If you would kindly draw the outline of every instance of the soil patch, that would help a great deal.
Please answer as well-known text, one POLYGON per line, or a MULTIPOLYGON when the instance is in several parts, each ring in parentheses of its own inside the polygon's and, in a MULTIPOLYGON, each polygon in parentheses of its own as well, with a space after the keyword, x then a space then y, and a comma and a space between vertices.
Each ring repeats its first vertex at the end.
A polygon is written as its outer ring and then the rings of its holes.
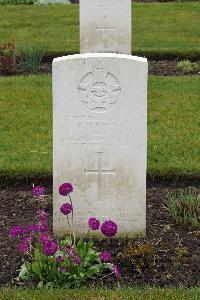
MULTIPOLYGON (((199 284, 200 264, 200 245, 199 232, 191 230, 185 226, 179 226, 174 223, 165 207, 165 202, 169 193, 177 190, 177 187, 156 185, 150 184, 147 189, 147 234, 146 238, 138 238, 131 240, 112 240, 108 243, 101 241, 95 242, 100 245, 102 250, 109 250, 112 254, 116 263, 120 263, 122 270, 122 284, 138 286, 151 285, 165 286, 166 285, 179 285, 194 286, 199 284), (153 254, 153 259, 149 262, 145 262, 145 266, 141 268, 140 272, 136 270, 134 266, 129 263, 122 263, 120 259, 120 255, 127 247, 128 243, 133 246, 139 244, 137 243, 152 245, 154 249, 153 254)), ((0 201, 1 205, 0 214, 0 245, 1 249, 0 264, 0 285, 10 284, 13 278, 17 276, 20 265, 20 258, 16 249, 18 241, 10 239, 8 235, 9 229, 12 225, 17 224, 23 225, 23 224, 36 221, 35 213, 38 203, 36 199, 32 197, 31 192, 27 189, 8 188, 0 190, 0 201)), ((50 227, 52 227, 52 195, 50 191, 45 199, 47 208, 50 218, 50 227)), ((104 285, 111 286, 116 284, 114 277, 110 276, 97 283, 104 285)))
POLYGON ((158 61, 149 61, 149 73, 155 75, 172 76, 176 76, 191 75, 191 74, 195 75, 200 75, 200 62, 197 62, 199 66, 199 68, 193 72, 189 73, 186 74, 184 71, 179 70, 178 71, 176 66, 178 61, 176 60, 162 60, 158 61))
MULTIPOLYGON (((177 69, 176 67, 178 60, 157 60, 159 61, 153 60, 149 60, 149 74, 161 76, 174 76, 193 75, 200 75, 200 61, 198 62, 199 68, 193 72, 187 73, 177 69)), ((50 73, 52 72, 51 63, 45 62, 47 63, 42 63, 39 72, 42 73, 50 73)))
MULTIPOLYGON (((198 63, 199 67, 198 69, 194 71, 189 73, 185 73, 184 71, 179 70, 178 71, 176 67, 178 60, 148 60, 149 64, 149 74, 161 76, 181 76, 200 75, 200 61, 195 61, 198 63)), ((39 74, 51 74, 52 72, 52 58, 47 59, 49 60, 44 59, 44 60, 41 64, 39 70, 39 74)), ((19 68, 14 67, 16 68, 10 68, 9 71, 0 68, 0 76, 5 76, 22 75, 26 75, 28 74, 21 69, 19 68)))

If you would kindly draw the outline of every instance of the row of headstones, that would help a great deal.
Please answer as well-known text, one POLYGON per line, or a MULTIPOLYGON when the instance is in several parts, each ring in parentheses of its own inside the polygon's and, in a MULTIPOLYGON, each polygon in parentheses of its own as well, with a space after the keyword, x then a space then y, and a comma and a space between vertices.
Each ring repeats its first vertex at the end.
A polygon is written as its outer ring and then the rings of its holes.
POLYGON ((118 224, 118 236, 133 236, 137 234, 145 234, 146 224, 146 160, 147 138, 147 59, 131 56, 131 0, 80 0, 80 44, 81 54, 57 58, 53 62, 53 167, 54 189, 54 233, 58 236, 62 236, 67 230, 67 221, 59 214, 59 208, 64 200, 59 196, 58 187, 62 182, 71 181, 74 186, 73 196, 74 200, 75 228, 77 235, 87 232, 87 219, 91 216, 97 217, 101 220, 111 219, 118 224))

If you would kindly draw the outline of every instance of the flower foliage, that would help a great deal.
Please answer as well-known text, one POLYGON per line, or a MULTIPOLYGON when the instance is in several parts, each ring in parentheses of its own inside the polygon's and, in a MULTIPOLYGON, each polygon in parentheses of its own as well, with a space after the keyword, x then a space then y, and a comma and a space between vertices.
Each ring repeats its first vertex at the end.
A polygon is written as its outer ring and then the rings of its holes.
MULTIPOLYGON (((34 279, 38 286, 42 286, 55 287, 59 286, 66 287, 77 287, 84 283, 89 279, 94 279, 97 275, 98 277, 106 271, 110 270, 111 274, 114 273, 118 281, 121 275, 119 267, 111 263, 112 257, 110 253, 106 251, 99 251, 94 245, 92 238, 86 236, 86 239, 81 238, 76 241, 73 225, 73 205, 69 194, 74 190, 70 183, 63 183, 59 188, 59 192, 61 196, 69 196, 70 203, 67 202, 61 205, 60 212, 68 217, 71 215, 71 225, 69 221, 70 234, 61 240, 55 240, 49 230, 48 225, 48 216, 44 209, 39 208, 36 212, 38 222, 35 224, 28 224, 23 226, 15 225, 10 229, 10 238, 18 238, 19 241, 18 250, 24 262, 21 267, 19 278, 23 280, 27 280, 34 279)), ((89 230, 97 230, 101 228, 101 232, 107 237, 114 236, 117 232, 117 225, 111 220, 105 222, 101 225, 99 220, 94 217, 90 217, 88 221, 89 230)), ((39 198, 44 193, 44 189, 41 185, 33 188, 32 192, 34 196, 39 198)))

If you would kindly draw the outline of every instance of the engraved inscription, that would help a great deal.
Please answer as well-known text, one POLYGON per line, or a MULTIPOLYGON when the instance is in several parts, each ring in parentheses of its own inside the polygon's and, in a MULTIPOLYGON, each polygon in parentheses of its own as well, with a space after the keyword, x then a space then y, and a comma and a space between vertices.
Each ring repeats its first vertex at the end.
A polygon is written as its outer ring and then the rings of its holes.
POLYGON ((103 152, 97 152, 98 156, 98 169, 94 170, 96 169, 90 170, 84 169, 84 172, 87 174, 97 174, 98 176, 98 202, 101 202, 102 200, 102 175, 105 174, 113 174, 115 173, 115 169, 110 169, 110 170, 108 169, 106 170, 102 168, 102 156, 103 152))
POLYGON ((105 112, 111 110, 115 104, 119 101, 119 99, 121 88, 119 81, 114 75, 104 69, 101 65, 98 65, 93 72, 88 73, 82 78, 78 87, 81 100, 85 103, 90 111, 97 112, 105 112))
POLYGON ((132 119, 128 117, 113 118, 105 119, 102 121, 99 115, 90 116, 76 115, 69 115, 62 113, 59 116, 59 121, 64 122, 66 128, 71 128, 71 131, 70 135, 67 131, 67 136, 63 135, 63 136, 56 137, 57 143, 62 145, 68 148, 96 148, 98 152, 97 148, 101 147, 101 151, 103 151, 102 148, 110 148, 114 147, 115 149, 120 148, 133 148, 141 149, 145 144, 143 140, 137 138, 137 132, 130 128, 132 119), (121 134, 117 133, 121 132, 121 134))

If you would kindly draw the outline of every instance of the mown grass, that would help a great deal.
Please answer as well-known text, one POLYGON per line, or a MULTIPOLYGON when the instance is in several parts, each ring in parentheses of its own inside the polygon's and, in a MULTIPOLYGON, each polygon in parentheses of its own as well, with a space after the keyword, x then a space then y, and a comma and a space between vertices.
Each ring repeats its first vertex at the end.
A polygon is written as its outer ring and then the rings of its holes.
MULTIPOLYGON (((161 56, 166 55, 170 56, 178 55, 184 57, 197 57, 200 53, 200 31, 199 26, 200 4, 195 2, 185 3, 133 3, 133 23, 132 30, 133 34, 132 51, 137 54, 146 55, 157 55, 161 56)), ((37 45, 44 47, 47 55, 51 55, 65 53, 75 53, 79 52, 79 24, 78 5, 71 5, 23 6, 0 6, 0 43, 15 40, 18 46, 37 45)))
MULTIPOLYGON (((51 77, 48 75, 36 76, 31 76, 5 77, 0 78, 0 150, 0 175, 7 177, 15 176, 19 177, 42 176, 47 176, 52 175, 52 114, 51 77)), ((149 76, 148 93, 148 174, 151 176, 199 176, 200 174, 200 103, 199 99, 200 91, 200 77, 196 76, 186 77, 161 77, 149 76)))
POLYGON ((48 290, 14 289, 5 288, 0 290, 0 300, 6 300, 10 299, 21 300, 47 300, 51 299, 56 300, 78 299, 105 300, 127 300, 131 299, 138 300, 176 300, 195 300, 199 299, 200 293, 200 288, 189 288, 191 289, 183 288, 151 288, 141 289, 137 288, 119 289, 112 290, 108 289, 98 289, 100 290, 92 289, 86 289, 64 290, 60 289, 52 290, 48 290))

